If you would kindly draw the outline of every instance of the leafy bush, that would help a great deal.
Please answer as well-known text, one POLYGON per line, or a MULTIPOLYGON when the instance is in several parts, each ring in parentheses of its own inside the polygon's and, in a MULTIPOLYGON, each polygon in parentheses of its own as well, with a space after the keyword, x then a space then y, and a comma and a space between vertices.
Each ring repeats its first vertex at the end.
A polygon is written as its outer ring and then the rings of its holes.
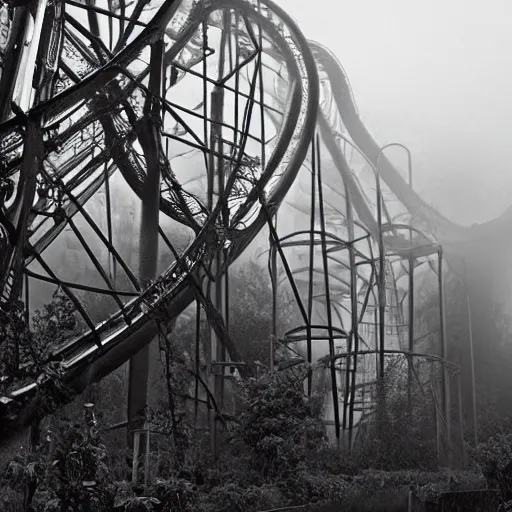
MULTIPOLYGON (((81 510, 85 512, 111 510, 115 506, 131 511, 154 510, 181 512, 255 511, 311 503, 336 503, 345 510, 359 510, 369 495, 375 496, 373 510, 382 510, 383 495, 393 503, 401 504, 408 485, 415 483, 419 494, 436 495, 446 488, 446 475, 419 475, 412 471, 362 471, 362 468, 420 467, 435 460, 435 446, 422 431, 428 423, 430 402, 414 395, 414 415, 405 414, 407 397, 397 379, 404 373, 387 371, 391 379, 386 400, 385 426, 380 437, 367 436, 353 455, 348 455, 328 444, 321 416, 321 399, 305 397, 303 383, 309 367, 305 365, 286 370, 270 372, 238 384, 236 424, 219 431, 220 458, 214 461, 209 451, 209 437, 204 428, 192 429, 185 395, 189 390, 191 379, 184 353, 187 345, 172 339, 161 348, 165 359, 166 387, 161 394, 163 410, 151 411, 150 426, 162 434, 152 446, 158 445, 159 452, 151 471, 163 479, 146 489, 134 489, 129 482, 113 483, 106 449, 99 437, 95 425, 63 421, 52 435, 51 448, 45 443, 44 449, 29 457, 17 457, 10 466, 0 507, 9 511, 26 510, 27 491, 34 496, 33 505, 39 504, 38 512, 81 510), (423 445, 417 440, 427 438, 423 445)), ((46 308, 36 319, 35 326, 45 336, 57 336, 55 326, 61 324, 68 329, 73 329, 72 312, 64 297, 56 297, 54 306, 46 308)), ((479 448, 481 467, 505 467, 512 458, 512 437, 503 435, 479 448)), ((44 355, 32 365, 36 375, 56 373, 53 379, 57 388, 60 382, 58 367, 36 364, 44 355)), ((22 327, 22 309, 17 309, 10 327, 11 341, 14 326, 22 327)), ((5 369, 14 360, 6 357, 2 364, 5 369)), ((117 449, 126 447, 124 439, 117 449)))
POLYGON ((308 460, 310 467, 314 468, 318 471, 325 472, 332 475, 348 475, 353 476, 360 473, 360 469, 356 463, 353 455, 330 445, 326 445, 319 448, 317 452, 309 455, 308 460))
POLYGON ((286 499, 288 505, 300 505, 319 502, 330 503, 338 503, 342 502, 346 495, 346 488, 347 484, 344 479, 318 472, 313 472, 304 466, 300 470, 290 474, 278 484, 280 491, 286 499))
POLYGON ((51 455, 52 461, 49 465, 49 471, 48 480, 51 493, 51 501, 44 510, 81 510, 85 512, 107 511, 112 509, 114 502, 110 486, 111 482, 108 466, 105 464, 106 450, 93 426, 74 424, 66 420, 59 427, 58 437, 51 455))
POLYGON ((487 486, 492 489, 498 488, 502 499, 506 501, 512 500, 512 435, 508 434, 500 433, 484 442, 480 444, 475 451, 474 456, 487 482, 487 486))
POLYGON ((45 479, 45 461, 40 450, 33 453, 23 452, 17 455, 8 463, 2 479, 2 486, 1 493, 4 497, 5 501, 10 503, 11 506, 20 506, 19 510, 22 510, 31 503, 38 486, 45 479))
POLYGON ((278 474, 292 470, 305 460, 308 453, 314 452, 326 443, 325 429, 321 420, 313 415, 308 398, 304 395, 302 380, 287 371, 280 372, 274 371, 265 374, 256 379, 251 379, 240 384, 244 407, 238 416, 240 422, 233 430, 233 438, 241 441, 251 450, 253 467, 261 471, 264 477, 274 477, 278 474))
POLYGON ((160 501, 155 498, 147 496, 133 496, 125 499, 119 502, 117 506, 121 506, 124 507, 125 512, 153 512, 155 509, 155 505, 159 505, 160 501))
POLYGON ((7 393, 12 385, 19 386, 38 378, 48 367, 47 362, 49 355, 68 337, 74 332, 77 324, 74 305, 58 288, 53 295, 51 302, 35 312, 32 319, 32 327, 27 326, 24 304, 20 301, 1 304, 0 314, 0 392, 7 393))
POLYGON ((512 462, 512 435, 510 434, 499 433, 489 439, 485 442, 479 444, 473 455, 483 474, 487 475, 497 471, 503 470, 508 464, 512 462))
POLYGON ((214 488, 209 494, 203 497, 199 507, 199 512, 252 512, 258 510, 257 506, 260 499, 261 489, 257 487, 253 487, 245 488, 235 483, 228 483, 222 486, 214 488))
POLYGON ((174 477, 168 480, 159 480, 147 490, 147 493, 160 501, 163 505, 165 510, 176 512, 186 512, 196 510, 198 496, 196 486, 189 481, 182 478, 174 477))
POLYGON ((0 510, 7 512, 24 512, 24 492, 18 489, 14 489, 7 485, 0 485, 0 510))
POLYGON ((359 467, 395 471, 410 469, 429 471, 437 469, 437 450, 435 424, 432 420, 433 402, 432 394, 425 394, 421 386, 415 383, 408 389, 407 359, 400 354, 387 359, 381 398, 378 402, 376 412, 366 424, 366 430, 356 444, 353 454, 353 459, 359 467))

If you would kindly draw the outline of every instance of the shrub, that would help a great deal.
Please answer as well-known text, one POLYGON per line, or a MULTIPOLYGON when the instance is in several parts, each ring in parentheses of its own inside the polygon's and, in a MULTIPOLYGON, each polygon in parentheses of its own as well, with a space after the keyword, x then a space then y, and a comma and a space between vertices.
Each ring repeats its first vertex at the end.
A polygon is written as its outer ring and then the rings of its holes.
POLYGON ((159 480, 152 486, 148 489, 147 493, 161 502, 165 510, 177 512, 182 512, 195 511, 197 504, 197 493, 196 486, 188 480, 182 478, 174 477, 168 480, 159 480))
POLYGON ((308 454, 316 451, 326 443, 325 429, 321 420, 313 415, 308 398, 303 394, 302 379, 286 371, 279 372, 275 371, 250 380, 241 384, 243 408, 239 415, 239 424, 231 430, 233 443, 240 441, 250 449, 254 467, 263 473, 264 477, 274 477, 281 473, 292 470, 305 460, 308 454))
POLYGON ((286 499, 288 505, 300 505, 319 502, 330 503, 340 503, 345 499, 347 483, 345 480, 323 473, 312 472, 308 468, 304 467, 297 471, 292 473, 285 479, 278 484, 280 491, 286 499))
POLYGON ((479 444, 473 455, 479 467, 484 475, 487 475, 497 471, 503 470, 512 460, 512 435, 508 434, 500 433, 490 438, 485 442, 479 444))
POLYGON ((208 495, 204 496, 199 507, 199 512, 252 512, 258 510, 257 505, 260 499, 261 491, 258 487, 245 488, 235 483, 228 483, 222 486, 214 488, 208 495))
POLYGON ((82 424, 73 423, 69 421, 62 421, 58 426, 54 446, 50 451, 47 463, 47 486, 49 493, 49 500, 45 506, 44 511, 80 510, 84 512, 98 512, 112 510, 114 503, 109 469, 106 463, 106 450, 99 437, 92 411, 89 407, 84 414, 84 420, 82 424))
POLYGON ((332 475, 348 475, 353 476, 360 473, 360 469, 357 465, 352 454, 345 452, 334 446, 327 445, 319 448, 317 452, 310 455, 308 459, 312 467, 313 467, 318 471, 325 472, 332 475))

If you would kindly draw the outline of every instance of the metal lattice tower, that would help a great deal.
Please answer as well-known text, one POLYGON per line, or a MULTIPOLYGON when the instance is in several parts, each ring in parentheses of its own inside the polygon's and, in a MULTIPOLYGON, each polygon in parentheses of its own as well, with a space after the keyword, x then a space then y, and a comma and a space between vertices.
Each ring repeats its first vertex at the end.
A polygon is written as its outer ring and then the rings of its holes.
MULTIPOLYGON (((338 60, 319 44, 307 41, 289 16, 269 0, 168 0, 164 1, 86 0, 12 0, 0 8, 0 192, 0 291, 3 305, 23 298, 28 316, 59 287, 72 302, 80 318, 78 332, 52 349, 48 362, 57 363, 69 387, 79 392, 129 360, 131 366, 128 423, 142 421, 147 392, 149 346, 163 321, 167 328, 193 301, 205 311, 211 330, 208 358, 208 387, 222 409, 226 366, 236 366, 243 378, 251 373, 229 335, 229 267, 262 232, 270 239, 270 265, 274 290, 286 283, 296 299, 298 326, 285 332, 272 332, 276 342, 298 346, 305 362, 325 365, 335 438, 347 431, 350 447, 353 433, 376 404, 374 385, 383 374, 385 356, 393 352, 412 353, 414 349, 414 303, 404 312, 403 300, 414 295, 414 277, 409 277, 409 289, 399 281, 420 267, 431 271, 443 241, 454 237, 458 228, 425 204, 373 141, 359 119, 352 92, 338 60), (75 266, 87 259, 86 270, 77 275, 75 266), (91 305, 103 304, 100 314, 91 305)), ((6 436, 31 421, 30 405, 51 379, 44 378, 7 391, 0 403, 0 431, 6 436)), ((305 389, 310 394, 313 384, 310 376, 305 389)))

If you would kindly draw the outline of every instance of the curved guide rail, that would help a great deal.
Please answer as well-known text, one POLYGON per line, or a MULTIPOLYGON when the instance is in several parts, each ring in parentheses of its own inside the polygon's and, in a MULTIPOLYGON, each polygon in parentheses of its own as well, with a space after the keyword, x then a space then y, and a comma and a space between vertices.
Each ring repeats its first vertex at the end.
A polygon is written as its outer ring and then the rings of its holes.
MULTIPOLYGON (((118 311, 100 323, 94 322, 80 304, 70 286, 60 284, 83 316, 86 331, 56 350, 48 362, 56 362, 67 386, 78 392, 121 365, 158 333, 152 316, 162 311, 172 320, 192 301, 218 249, 226 248, 228 265, 237 258, 267 221, 269 213, 275 212, 302 165, 313 131, 318 102, 317 69, 304 37, 290 17, 270 1, 165 1, 137 35, 134 20, 141 19, 143 1, 135 5, 133 15, 119 35, 117 47, 111 50, 94 37, 89 45, 82 44, 74 31, 78 26, 60 3, 46 10, 53 22, 44 65, 38 77, 46 88, 32 97, 33 103, 26 113, 14 100, 13 115, 0 126, 0 143, 4 164, 1 178, 15 188, 2 211, 3 242, 5 250, 0 273, 4 301, 19 296, 22 274, 33 261, 43 267, 56 285, 60 282, 41 256, 69 228, 78 233, 72 217, 80 213, 115 257, 115 249, 96 227, 85 207, 118 170, 137 198, 141 198, 151 165, 159 167, 162 179, 160 209, 166 216, 192 230, 194 240, 150 286, 139 283, 118 258, 137 290, 135 298, 119 303, 118 311), (204 60, 207 48, 197 45, 209 28, 227 32, 226 16, 229 20, 229 33, 252 59, 261 59, 268 48, 289 76, 288 101, 280 125, 270 142, 262 140, 258 148, 264 158, 255 156, 248 146, 251 111, 263 102, 255 97, 255 79, 245 105, 243 130, 234 146, 215 156, 223 158, 223 189, 213 202, 188 190, 175 173, 163 141, 167 127, 162 112, 171 113, 174 120, 181 119, 157 83, 157 68, 161 66, 160 79, 170 77, 171 86, 178 86, 184 75, 204 60), (157 63, 155 47, 162 40, 164 48, 157 63), (223 230, 221 220, 228 210, 228 228, 223 230), (82 60, 65 59, 74 52, 82 55, 82 60), (53 219, 53 227, 43 221, 53 219)), ((43 386, 51 385, 50 379, 42 378, 10 393, 0 400, 0 437, 5 438, 20 424, 26 424, 35 413, 34 402, 43 386)), ((220 94, 229 78, 215 80, 212 98, 220 94)), ((215 152, 202 141, 195 141, 203 155, 215 152)), ((88 11, 90 34, 97 30, 93 11, 88 11)), ((113 297, 117 290, 105 277, 113 297)), ((189 142, 184 135, 174 135, 174 139, 189 142)), ((192 128, 184 131, 193 138, 192 128)), ((245 56, 239 51, 237 61, 245 56)), ((232 359, 237 360, 235 347, 232 359)))

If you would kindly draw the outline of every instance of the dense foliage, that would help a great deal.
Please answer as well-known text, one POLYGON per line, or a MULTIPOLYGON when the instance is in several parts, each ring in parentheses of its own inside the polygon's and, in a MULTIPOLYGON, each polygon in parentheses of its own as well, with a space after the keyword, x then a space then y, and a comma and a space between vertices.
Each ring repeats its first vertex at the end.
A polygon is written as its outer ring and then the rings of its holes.
POLYGON ((6 393, 13 384, 19 385, 39 378, 43 373, 58 374, 58 365, 47 364, 48 358, 52 351, 74 332, 76 325, 75 309, 73 304, 59 288, 53 295, 52 301, 33 314, 31 327, 27 325, 25 308, 22 302, 9 302, 2 305, 0 312, 0 393, 6 393))
POLYGON ((364 442, 356 445, 354 456, 356 456, 360 467, 392 471, 417 469, 424 471, 436 470, 437 464, 437 447, 433 395, 425 391, 416 379, 408 383, 408 361, 404 355, 395 355, 387 358, 383 385, 384 403, 381 410, 365 428, 364 442))
POLYGON ((302 383, 303 379, 285 372, 277 372, 266 373, 260 378, 241 383, 242 406, 238 421, 232 432, 235 440, 242 443, 245 449, 249 448, 251 463, 250 467, 260 473, 265 480, 272 480, 281 475, 288 475, 307 462, 308 456, 322 448, 326 442, 324 426, 320 417, 313 415, 310 400, 305 396, 302 383))
MULTIPOLYGON (((153 370, 149 416, 152 438, 150 485, 146 488, 128 483, 130 460, 124 430, 101 430, 116 422, 124 404, 125 378, 122 369, 93 385, 73 403, 41 424, 41 440, 32 451, 23 450, 5 467, 0 484, 0 509, 8 511, 151 511, 208 512, 255 511, 312 503, 337 503, 353 511, 370 495, 378 495, 373 510, 382 510, 382 503, 402 508, 411 484, 419 497, 434 500, 443 490, 486 487, 482 475, 506 493, 506 471, 512 461, 512 444, 502 417, 489 420, 497 434, 473 452, 473 470, 453 477, 436 471, 435 434, 431 420, 434 403, 414 387, 408 395, 403 360, 389 358, 386 371, 385 404, 379 435, 372 431, 376 423, 369 420, 363 443, 359 443, 350 455, 328 441, 322 420, 324 395, 305 396, 304 380, 310 369, 306 364, 272 372, 268 370, 271 307, 270 289, 262 268, 251 264, 231 276, 230 286, 239 300, 234 301, 229 330, 248 362, 262 361, 260 376, 243 381, 231 378, 226 396, 231 414, 219 421, 219 458, 212 457, 207 426, 208 410, 202 406, 196 416, 193 402, 196 380, 194 315, 186 315, 174 326, 162 326, 159 349, 161 365, 153 370), (82 405, 94 401, 97 418, 91 422, 90 410, 82 405), (497 428, 498 418, 502 426, 501 434, 497 428)), ((44 400, 58 400, 62 385, 59 365, 47 363, 48 353, 77 329, 74 307, 60 290, 49 304, 35 315, 30 330, 26 324, 24 306, 20 303, 1 311, 1 392, 28 380, 44 378, 53 383, 44 400)), ((206 322, 201 322, 199 372, 206 366, 205 348, 209 333, 206 322)), ((279 319, 281 332, 293 313, 291 302, 284 295, 279 319)), ((41 417, 46 410, 42 401, 41 417)))

